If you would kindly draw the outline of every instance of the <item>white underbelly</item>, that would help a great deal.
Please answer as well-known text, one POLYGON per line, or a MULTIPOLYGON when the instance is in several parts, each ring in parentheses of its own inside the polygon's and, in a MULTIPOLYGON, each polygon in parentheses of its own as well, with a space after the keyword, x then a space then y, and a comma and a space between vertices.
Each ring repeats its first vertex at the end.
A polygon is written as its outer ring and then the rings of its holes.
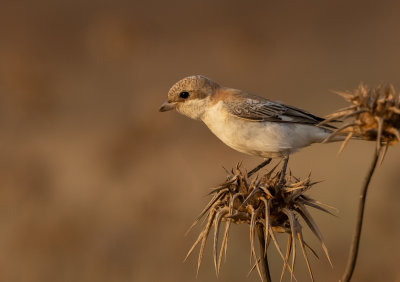
POLYGON ((269 157, 280 157, 284 155, 292 153, 303 147, 310 145, 312 143, 322 141, 328 134, 324 129, 313 126, 293 123, 263 122, 250 121, 244 120, 220 111, 216 107, 214 110, 208 111, 202 120, 216 136, 229 146, 236 150, 247 154, 259 156, 266 158, 269 157))

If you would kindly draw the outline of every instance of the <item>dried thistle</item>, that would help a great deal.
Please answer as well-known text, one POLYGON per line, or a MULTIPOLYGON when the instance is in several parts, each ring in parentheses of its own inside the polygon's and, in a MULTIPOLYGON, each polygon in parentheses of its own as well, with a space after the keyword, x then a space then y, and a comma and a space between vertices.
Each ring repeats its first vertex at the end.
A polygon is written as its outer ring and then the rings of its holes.
POLYGON ((328 141, 337 135, 344 134, 348 134, 341 147, 340 152, 344 148, 348 141, 354 136, 366 140, 377 141, 377 152, 383 143, 386 152, 389 145, 393 145, 400 141, 400 94, 397 93, 392 85, 384 86, 380 85, 375 88, 369 88, 362 84, 353 93, 335 92, 347 101, 351 103, 351 105, 327 116, 326 120, 321 123, 321 125, 334 121, 350 121, 345 124, 333 132, 333 134, 324 141, 328 141))
POLYGON ((397 93, 392 85, 384 86, 380 85, 375 88, 369 88, 362 84, 353 93, 335 92, 352 104, 345 108, 341 109, 330 115, 320 125, 338 121, 346 121, 348 122, 333 132, 324 142, 331 140, 336 135, 347 135, 340 149, 341 152, 352 137, 370 141, 376 141, 376 148, 372 162, 368 171, 360 193, 356 226, 351 245, 346 268, 341 281, 346 282, 350 281, 354 271, 357 259, 360 242, 366 199, 368 188, 376 167, 379 158, 383 161, 389 145, 394 145, 400 141, 400 94, 397 93))
POLYGON ((191 226, 188 232, 204 217, 208 218, 203 229, 184 260, 191 254, 196 246, 200 244, 197 268, 198 272, 201 263, 206 242, 213 226, 214 227, 213 242, 213 250, 214 264, 217 276, 219 275, 223 254, 226 258, 229 230, 232 223, 238 224, 247 223, 250 227, 251 260, 254 259, 255 265, 251 270, 256 268, 262 280, 260 261, 266 258, 266 252, 271 239, 283 261, 281 276, 281 281, 287 268, 291 274, 291 278, 294 278, 294 268, 296 253, 296 238, 300 246, 308 268, 311 279, 314 280, 307 254, 307 248, 318 258, 315 252, 303 239, 302 226, 299 220, 300 216, 319 240, 330 264, 332 264, 320 230, 305 206, 312 207, 331 214, 326 208, 332 208, 305 195, 304 192, 310 189, 317 182, 311 182, 310 175, 305 179, 301 180, 291 175, 282 175, 282 170, 275 173, 276 166, 267 173, 259 177, 251 177, 251 173, 247 174, 243 172, 239 164, 228 173, 227 180, 221 185, 211 191, 212 198, 191 226), (255 250, 254 237, 256 229, 261 231, 266 245, 260 247, 262 258, 258 258, 255 250), (285 256, 276 239, 276 233, 288 233, 288 241, 285 256), (224 220, 225 224, 221 243, 218 250, 218 241, 221 224, 224 220), (290 254, 292 256, 291 265, 289 265, 290 254))

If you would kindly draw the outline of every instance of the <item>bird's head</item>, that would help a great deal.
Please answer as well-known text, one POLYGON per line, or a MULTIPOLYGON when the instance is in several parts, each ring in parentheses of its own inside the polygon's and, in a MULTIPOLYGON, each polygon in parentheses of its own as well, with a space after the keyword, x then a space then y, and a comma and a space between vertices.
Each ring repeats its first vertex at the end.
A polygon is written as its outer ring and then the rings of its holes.
POLYGON ((175 109, 182 114, 194 119, 199 119, 203 115, 206 108, 211 97, 220 86, 211 80, 201 75, 194 75, 182 79, 173 85, 169 91, 167 101, 160 107, 159 111, 162 112, 175 109))

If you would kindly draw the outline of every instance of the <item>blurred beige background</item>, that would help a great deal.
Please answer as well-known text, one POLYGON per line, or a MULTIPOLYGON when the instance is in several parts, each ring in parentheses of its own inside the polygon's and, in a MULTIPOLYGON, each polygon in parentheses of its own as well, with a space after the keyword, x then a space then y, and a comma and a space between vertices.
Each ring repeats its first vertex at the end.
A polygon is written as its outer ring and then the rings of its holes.
MULTIPOLYGON (((221 166, 230 167, 242 159, 249 169, 261 160, 240 154, 225 146, 201 124, 174 113, 159 113, 158 109, 172 84, 187 75, 204 74, 224 85, 245 90, 293 105, 323 116, 346 104, 329 90, 352 90, 362 81, 370 85, 389 82, 400 88, 400 2, 396 1, 118 1, 2 1, 0 15, 0 281, 75 281, 216 281, 209 244, 197 280, 195 255, 183 265, 182 261, 199 229, 184 238, 184 233, 208 199, 209 188, 220 183, 226 176, 221 166)), ((311 233, 304 234, 322 257, 320 261, 311 259, 317 281, 337 281, 343 271, 354 224, 359 189, 371 159, 374 144, 353 141, 340 157, 336 154, 340 144, 315 145, 291 157, 290 167, 296 176, 305 177, 311 169, 315 180, 325 180, 314 188, 309 195, 340 209, 339 218, 313 212, 324 234, 334 262, 332 271, 311 233)), ((369 193, 359 261, 353 281, 400 281, 399 172, 400 146, 391 149, 375 176, 369 193)), ((248 229, 244 226, 234 226, 231 232, 228 257, 218 281, 259 281, 256 272, 245 278, 250 267, 248 229)), ((271 251, 271 267, 274 278, 278 276, 282 264, 275 251, 271 251)), ((296 270, 299 281, 308 281, 303 259, 299 257, 296 270)))

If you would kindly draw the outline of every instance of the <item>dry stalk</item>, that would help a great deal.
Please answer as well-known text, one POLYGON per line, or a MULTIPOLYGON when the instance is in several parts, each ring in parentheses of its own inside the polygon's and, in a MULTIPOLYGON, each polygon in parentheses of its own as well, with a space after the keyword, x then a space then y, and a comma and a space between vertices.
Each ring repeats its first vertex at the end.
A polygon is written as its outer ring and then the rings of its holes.
POLYGON ((365 206, 368 189, 371 179, 373 175, 381 152, 379 151, 375 151, 373 159, 371 165, 364 181, 364 183, 360 192, 360 197, 358 209, 357 220, 355 230, 350 249, 348 260, 345 271, 341 280, 342 281, 350 281, 354 271, 358 255, 359 246, 361 235, 365 206))

